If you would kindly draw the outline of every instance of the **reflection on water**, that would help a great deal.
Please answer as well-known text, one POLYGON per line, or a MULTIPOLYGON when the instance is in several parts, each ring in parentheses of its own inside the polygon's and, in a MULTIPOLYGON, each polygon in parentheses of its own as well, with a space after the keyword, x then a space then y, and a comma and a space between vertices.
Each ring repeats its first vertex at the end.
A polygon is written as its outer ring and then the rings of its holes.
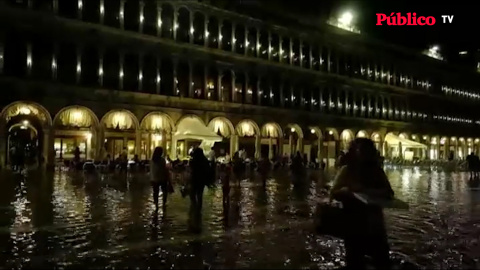
MULTIPOLYGON (((3 172, 0 193, 0 250, 0 267, 77 267, 81 266, 100 267, 212 268, 314 268, 327 269, 343 266, 343 243, 338 240, 313 234, 311 230, 311 216, 316 205, 315 200, 321 193, 319 181, 320 173, 315 171, 304 186, 292 187, 287 173, 277 171, 264 189, 259 179, 245 179, 240 186, 232 185, 229 204, 222 204, 222 189, 205 190, 202 234, 193 234, 188 231, 189 200, 182 198, 178 192, 170 197, 166 212, 154 212, 148 177, 142 175, 128 176, 85 176, 80 173, 58 172, 54 174, 33 173, 26 177, 3 172)), ((477 259, 480 249, 478 238, 480 230, 480 193, 478 181, 469 181, 468 174, 398 168, 387 171, 397 196, 412 205, 409 211, 388 210, 386 215, 394 259, 404 259, 429 268, 478 268, 477 259)))

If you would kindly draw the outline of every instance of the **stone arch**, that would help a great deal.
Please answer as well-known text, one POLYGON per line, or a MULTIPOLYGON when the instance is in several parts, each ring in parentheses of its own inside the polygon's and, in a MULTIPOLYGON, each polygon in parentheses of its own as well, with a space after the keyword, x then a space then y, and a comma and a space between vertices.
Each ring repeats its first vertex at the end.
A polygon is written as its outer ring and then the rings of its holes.
POLYGON ((269 137, 276 138, 281 138, 283 137, 283 133, 282 129, 279 124, 278 124, 275 122, 270 122, 268 123, 267 123, 262 126, 261 133, 262 137, 269 138, 269 137))
POLYGON ((148 113, 148 114, 144 116, 140 123, 140 127, 142 130, 151 131, 156 131, 161 130, 167 132, 171 132, 174 128, 174 126, 172 118, 167 114, 162 112, 157 111, 153 111, 148 113))
POLYGON ((100 122, 96 114, 90 109, 88 107, 76 105, 72 105, 63 108, 56 114, 53 120, 53 124, 56 126, 72 127, 89 128, 96 128, 100 126, 100 122))
POLYGON ((351 141, 353 141, 355 137, 353 132, 349 129, 344 129, 340 135, 340 144, 342 148, 343 149, 347 149, 351 141))
POLYGON ((359 130, 355 136, 357 138, 368 138, 370 137, 367 131, 365 130, 360 130, 360 132, 359 130))
POLYGON ((302 128, 297 124, 289 124, 288 123, 287 128, 289 128, 295 131, 297 134, 299 138, 304 138, 304 136, 302 128))
POLYGON ((260 130, 256 122, 250 119, 244 119, 237 124, 236 129, 237 134, 241 137, 250 136, 252 136, 260 134, 260 130))
POLYGON ((9 104, 10 105, 5 106, 1 113, 2 121, 5 121, 7 124, 13 117, 21 115, 28 116, 35 116, 44 126, 51 127, 53 122, 50 114, 46 108, 39 104, 35 102, 27 101, 17 101, 9 104))
POLYGON ((309 129, 311 134, 315 134, 318 138, 323 138, 323 136, 322 132, 320 128, 316 126, 309 126, 309 129))
POLYGON ((175 125, 177 128, 179 124, 184 120, 188 118, 194 118, 199 121, 201 121, 199 122, 205 126, 208 126, 205 123, 205 122, 202 118, 195 114, 187 114, 182 116, 176 121, 176 125, 175 125))
POLYGON ((104 128, 126 130, 132 129, 137 130, 140 126, 139 122, 137 118, 131 111, 123 109, 115 109, 106 113, 102 118, 100 122, 104 128))
POLYGON ((379 132, 373 132, 371 136, 370 137, 372 141, 377 142, 382 142, 384 139, 381 133, 379 132))
POLYGON ((216 117, 212 119, 211 119, 208 125, 208 127, 216 133, 218 133, 223 137, 227 138, 231 136, 231 135, 235 135, 235 129, 231 121, 228 119, 224 117, 216 117))

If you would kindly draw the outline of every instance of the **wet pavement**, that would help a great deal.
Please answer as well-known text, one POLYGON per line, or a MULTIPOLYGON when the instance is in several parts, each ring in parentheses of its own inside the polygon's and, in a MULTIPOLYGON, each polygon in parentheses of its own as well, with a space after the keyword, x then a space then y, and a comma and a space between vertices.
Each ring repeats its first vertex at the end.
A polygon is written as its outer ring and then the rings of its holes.
MULTIPOLYGON (((288 173, 281 171, 275 173, 264 191, 259 180, 244 180, 239 187, 232 185, 230 206, 223 209, 221 188, 205 191, 201 234, 191 233, 188 228, 189 199, 183 199, 177 190, 169 199, 167 211, 155 214, 148 179, 145 175, 113 176, 85 176, 81 173, 58 172, 54 174, 32 173, 26 177, 3 172, 0 179, 0 268, 54 267, 65 268, 81 267, 92 268, 171 268, 179 269, 204 268, 275 268, 330 269, 343 266, 343 241, 313 234, 311 217, 316 205, 315 199, 321 193, 317 181, 330 178, 317 172, 308 177, 310 184, 303 189, 291 189, 288 173)), ((466 173, 435 171, 423 171, 413 168, 387 168, 387 173, 398 198, 410 203, 410 210, 387 210, 386 214, 393 259, 406 260, 423 267, 440 269, 457 268, 480 269, 478 261, 480 224, 480 190, 472 188, 466 173)))

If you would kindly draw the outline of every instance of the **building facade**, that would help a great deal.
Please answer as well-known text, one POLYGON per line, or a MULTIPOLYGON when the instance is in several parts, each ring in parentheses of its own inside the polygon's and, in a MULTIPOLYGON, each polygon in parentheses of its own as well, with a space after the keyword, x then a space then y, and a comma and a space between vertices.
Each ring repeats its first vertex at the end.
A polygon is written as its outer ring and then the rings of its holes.
POLYGON ((102 159, 107 153, 115 157, 126 148, 130 157, 136 154, 142 159, 148 159, 156 145, 165 147, 171 158, 184 157, 192 144, 199 144, 204 148, 214 146, 222 154, 244 148, 251 157, 267 156, 272 157, 299 151, 311 158, 323 159, 329 162, 356 137, 372 138, 381 153, 387 157, 445 159, 451 154, 460 159, 480 147, 480 118, 477 113, 480 95, 476 88, 479 76, 474 72, 332 27, 286 26, 221 9, 199 1, 79 0, 9 0, 0 2, 0 87, 2 94, 0 101, 0 161, 2 166, 8 164, 14 129, 29 130, 47 163, 72 157, 73 149, 78 146, 86 159, 102 159))

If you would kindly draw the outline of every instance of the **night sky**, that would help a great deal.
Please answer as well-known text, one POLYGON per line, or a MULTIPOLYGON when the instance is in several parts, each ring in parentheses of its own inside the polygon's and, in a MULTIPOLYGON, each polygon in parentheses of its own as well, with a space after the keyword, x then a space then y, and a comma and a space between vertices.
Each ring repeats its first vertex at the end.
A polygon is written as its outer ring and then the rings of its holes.
POLYGON ((439 45, 443 53, 465 50, 480 49, 480 19, 478 6, 480 2, 476 1, 427 1, 423 0, 411 1, 377 0, 308 0, 280 0, 270 2, 285 6, 292 10, 296 10, 313 17, 318 16, 327 17, 339 14, 343 10, 350 10, 355 16, 356 23, 363 34, 417 50, 422 50, 431 45, 439 45), (393 12, 400 12, 404 15, 408 12, 416 12, 418 16, 434 16, 438 22, 433 26, 376 26, 376 13, 389 14, 393 12), (441 15, 454 15, 453 24, 442 24, 441 15), (438 4, 441 2, 448 2, 451 4, 438 4))

